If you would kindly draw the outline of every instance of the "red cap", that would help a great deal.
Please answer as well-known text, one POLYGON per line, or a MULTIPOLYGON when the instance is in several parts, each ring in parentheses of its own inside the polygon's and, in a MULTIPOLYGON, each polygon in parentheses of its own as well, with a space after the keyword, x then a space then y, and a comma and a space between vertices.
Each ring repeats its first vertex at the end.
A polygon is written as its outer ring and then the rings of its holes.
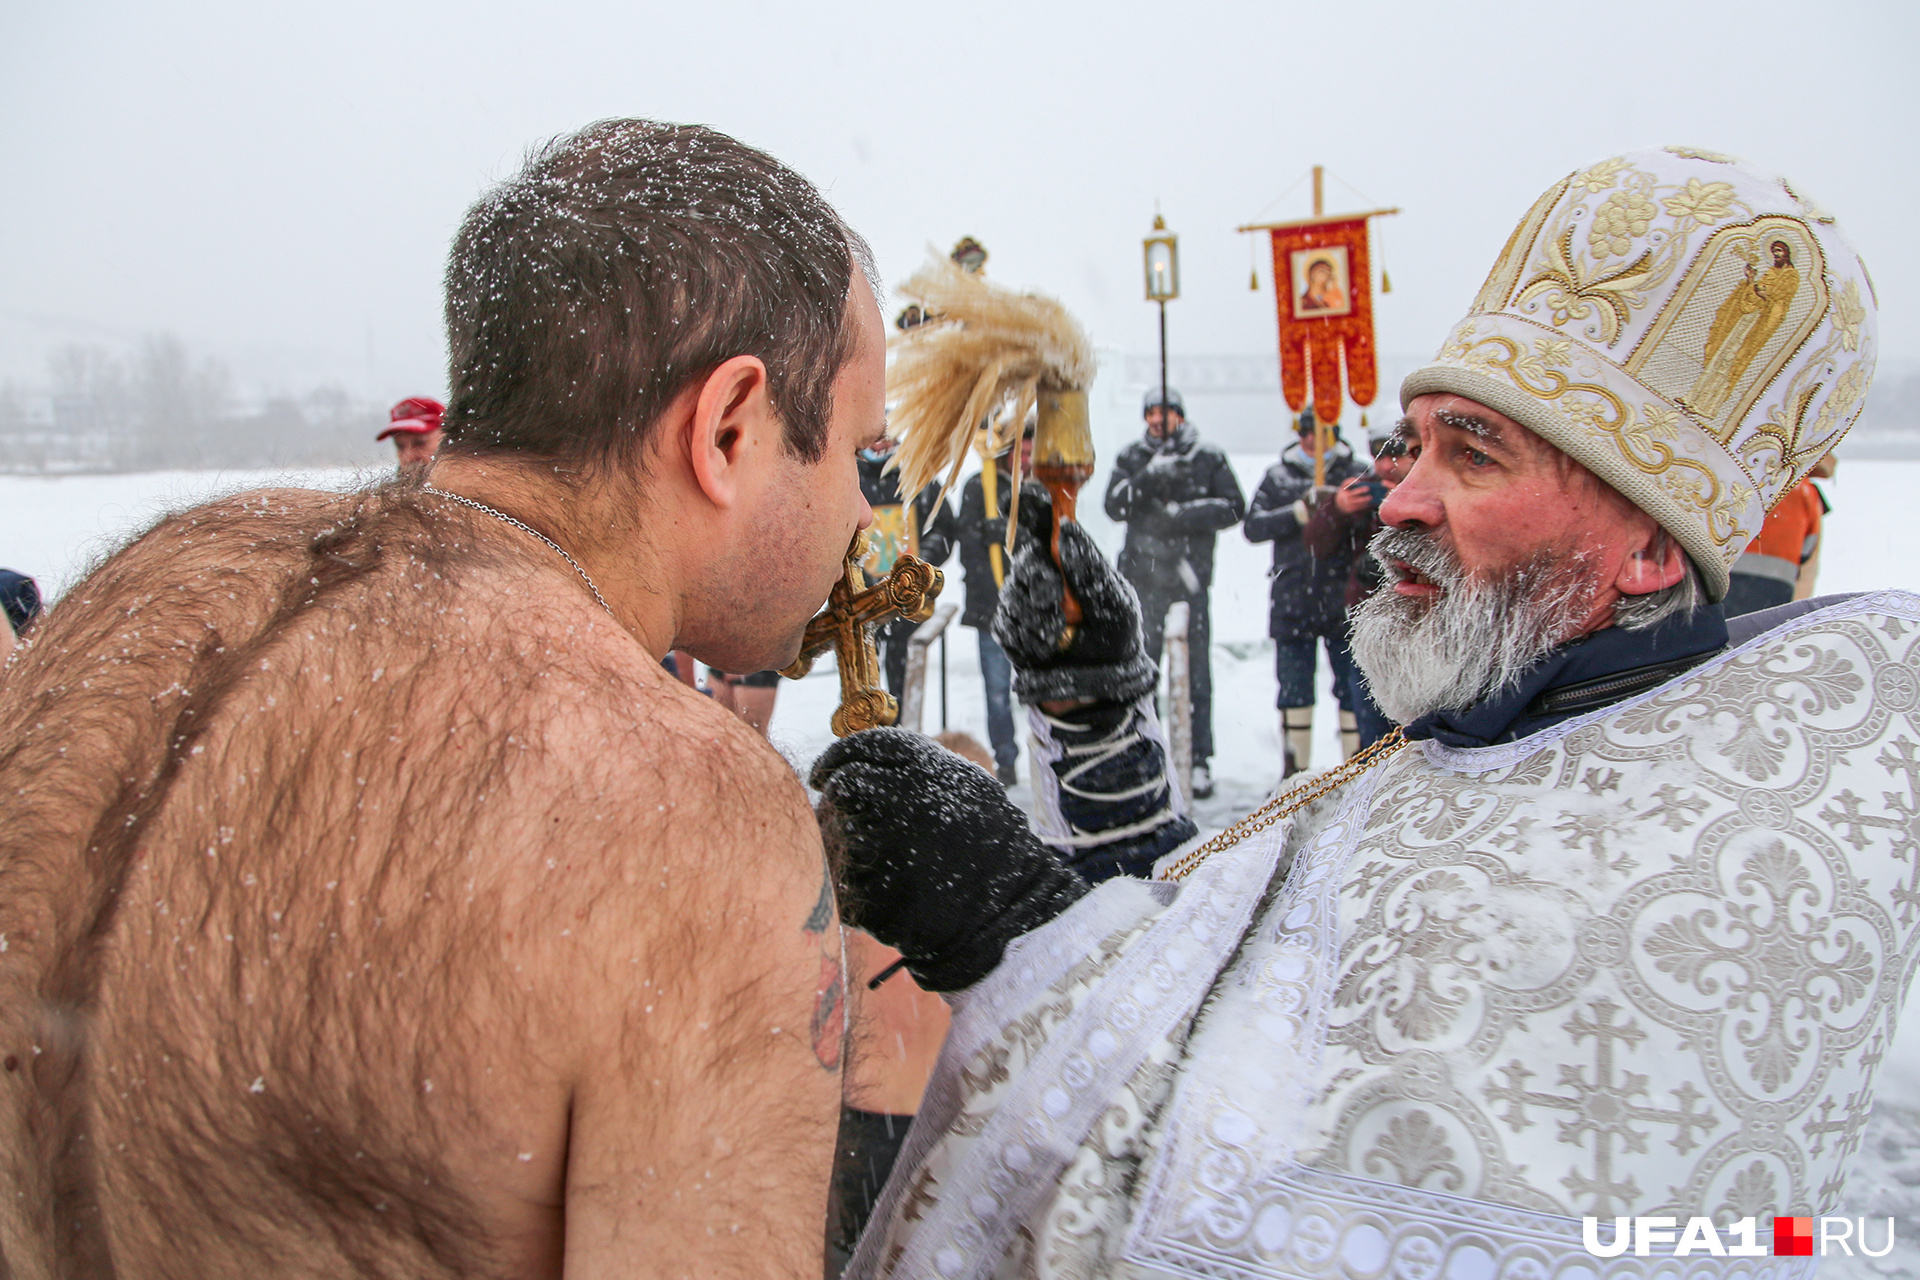
POLYGON ((425 434, 441 429, 445 407, 442 403, 427 397, 410 397, 395 404, 390 411, 390 426, 375 439, 383 441, 399 433, 425 434))

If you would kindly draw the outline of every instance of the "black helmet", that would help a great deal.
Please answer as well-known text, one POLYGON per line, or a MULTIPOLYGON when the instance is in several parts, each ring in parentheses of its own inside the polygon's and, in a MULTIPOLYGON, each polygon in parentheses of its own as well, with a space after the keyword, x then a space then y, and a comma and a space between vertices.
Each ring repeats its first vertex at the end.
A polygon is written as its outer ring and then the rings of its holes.
MULTIPOLYGON (((1163 407, 1162 392, 1160 387, 1156 386, 1149 389, 1143 397, 1142 414, 1156 407, 1163 407)), ((1165 393, 1164 405, 1185 418, 1184 402, 1178 391, 1169 387, 1165 393)))

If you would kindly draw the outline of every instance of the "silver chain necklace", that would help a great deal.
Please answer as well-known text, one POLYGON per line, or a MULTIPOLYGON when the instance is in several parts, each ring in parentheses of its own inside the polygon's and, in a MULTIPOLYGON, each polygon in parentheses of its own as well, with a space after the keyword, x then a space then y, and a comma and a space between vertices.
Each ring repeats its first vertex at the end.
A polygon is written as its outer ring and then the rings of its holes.
POLYGON ((549 547, 570 565, 585 583, 600 607, 613 617, 613 612, 588 573, 570 554, 555 541, 523 522, 492 507, 462 495, 423 484, 422 492, 442 497, 489 515, 538 539, 549 547))

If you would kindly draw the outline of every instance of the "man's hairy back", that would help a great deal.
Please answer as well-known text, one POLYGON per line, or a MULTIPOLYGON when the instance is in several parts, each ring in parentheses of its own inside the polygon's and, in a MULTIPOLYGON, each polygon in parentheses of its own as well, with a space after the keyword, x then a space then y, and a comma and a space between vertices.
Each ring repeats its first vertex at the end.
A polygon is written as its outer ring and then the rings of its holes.
MULTIPOLYGON (((834 1078, 803 1054, 819 1085, 795 1075, 793 1043, 810 1049, 807 1003, 835 928, 815 911, 820 869, 797 783, 727 717, 692 700, 538 553, 402 487, 366 494, 252 493, 166 520, 71 591, 0 686, 0 791, 12 799, 0 840, 1 1246, 14 1274, 479 1274, 546 1269, 579 1252, 582 1197, 644 1201, 647 1220, 714 1234, 754 1211, 699 1180, 742 1144, 717 1093, 767 1082, 776 1104, 741 1115, 790 1121, 791 1165, 831 1114, 834 1078), (763 910, 791 915, 771 950, 763 910), (720 794, 728 775, 760 802, 720 794), (821 1118, 793 1100, 819 1090, 821 1118)), ((592 1228, 596 1249, 645 1242, 616 1218, 592 1228)))

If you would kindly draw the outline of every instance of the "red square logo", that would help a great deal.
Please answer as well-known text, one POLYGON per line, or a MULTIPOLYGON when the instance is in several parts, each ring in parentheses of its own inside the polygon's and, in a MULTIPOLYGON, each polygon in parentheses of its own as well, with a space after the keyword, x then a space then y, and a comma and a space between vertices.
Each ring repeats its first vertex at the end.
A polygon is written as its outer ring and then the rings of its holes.
POLYGON ((1780 1217, 1776 1216, 1774 1220, 1773 1251, 1775 1255, 1794 1256, 1811 1256, 1813 1252, 1813 1217, 1780 1217))

